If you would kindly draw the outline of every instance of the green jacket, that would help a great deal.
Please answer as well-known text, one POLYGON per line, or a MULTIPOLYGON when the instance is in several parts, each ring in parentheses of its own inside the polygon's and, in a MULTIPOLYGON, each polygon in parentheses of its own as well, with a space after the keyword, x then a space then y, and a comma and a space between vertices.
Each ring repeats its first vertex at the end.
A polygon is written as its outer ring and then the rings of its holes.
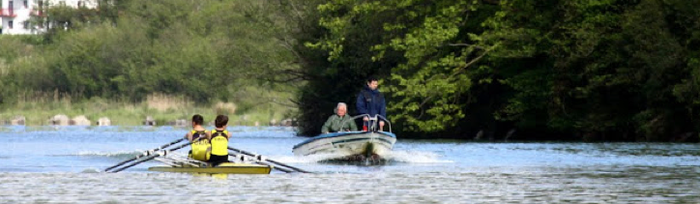
POLYGON ((346 115, 342 118, 336 114, 332 115, 332 117, 331 115, 322 127, 322 133, 344 131, 357 131, 357 127, 355 123, 356 122, 352 120, 350 116, 346 115), (342 125, 345 120, 344 127, 341 128, 341 123, 342 125))

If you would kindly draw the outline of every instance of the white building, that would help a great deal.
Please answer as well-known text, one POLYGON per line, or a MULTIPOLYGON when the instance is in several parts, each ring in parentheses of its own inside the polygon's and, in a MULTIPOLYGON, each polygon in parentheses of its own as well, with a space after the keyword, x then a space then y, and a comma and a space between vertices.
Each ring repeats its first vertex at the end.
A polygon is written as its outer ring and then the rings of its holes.
POLYGON ((41 10, 46 6, 64 5, 77 8, 78 7, 82 7, 95 8, 97 5, 96 0, 0 0, 1 9, 0 10, 0 34, 35 34, 44 30, 30 25, 29 21, 32 15, 41 16, 42 14, 41 10))

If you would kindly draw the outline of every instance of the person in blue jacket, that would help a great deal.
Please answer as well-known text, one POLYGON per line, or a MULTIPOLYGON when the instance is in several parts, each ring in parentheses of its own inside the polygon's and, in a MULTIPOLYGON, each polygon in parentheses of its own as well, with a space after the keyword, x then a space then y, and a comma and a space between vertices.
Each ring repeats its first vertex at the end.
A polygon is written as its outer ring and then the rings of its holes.
MULTIPOLYGON (((384 97, 378 89, 379 82, 376 77, 371 76, 367 79, 366 84, 357 96, 356 107, 359 115, 368 114, 373 117, 378 114, 387 119, 386 112, 386 105, 384 97)), ((379 119, 379 131, 383 130, 384 122, 383 120, 379 119)), ((367 125, 366 124, 369 119, 368 117, 363 117, 363 124, 367 125)))

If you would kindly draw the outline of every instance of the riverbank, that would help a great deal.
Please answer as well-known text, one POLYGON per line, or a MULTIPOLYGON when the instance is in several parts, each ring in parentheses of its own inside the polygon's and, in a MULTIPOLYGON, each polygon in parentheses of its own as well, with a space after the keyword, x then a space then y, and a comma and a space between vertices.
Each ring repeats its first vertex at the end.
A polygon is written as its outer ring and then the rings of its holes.
POLYGON ((187 126, 193 114, 203 115, 206 123, 212 122, 216 115, 221 114, 228 115, 230 119, 228 124, 249 126, 284 125, 291 122, 294 109, 276 104, 268 103, 261 103, 251 107, 246 107, 243 111, 237 104, 229 102, 214 102, 210 104, 194 104, 184 97, 159 94, 153 94, 148 96, 146 100, 137 103, 115 100, 110 100, 99 98, 94 98, 76 101, 67 96, 45 96, 20 99, 15 104, 3 105, 0 109, 0 124, 9 124, 11 120, 20 117, 24 118, 23 124, 28 126, 51 125, 51 119, 58 115, 65 115, 69 120, 83 115, 89 121, 90 125, 98 125, 97 121, 103 118, 109 118, 109 125, 119 125, 123 126, 144 125, 147 118, 151 118, 155 125, 178 125, 183 123, 187 126))

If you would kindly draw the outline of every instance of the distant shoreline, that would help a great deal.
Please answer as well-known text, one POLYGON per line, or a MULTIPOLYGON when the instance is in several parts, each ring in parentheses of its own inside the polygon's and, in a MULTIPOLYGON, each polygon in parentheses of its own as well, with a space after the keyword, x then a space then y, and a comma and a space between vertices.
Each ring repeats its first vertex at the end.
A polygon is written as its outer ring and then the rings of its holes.
POLYGON ((230 116, 229 124, 239 126, 292 126, 295 120, 290 113, 294 109, 272 106, 261 104, 256 107, 248 107, 246 111, 241 111, 236 104, 220 102, 204 105, 195 105, 185 100, 169 96, 150 97, 147 101, 132 103, 97 98, 75 101, 68 99, 60 99, 56 100, 43 98, 18 102, 13 104, 4 104, 0 109, 0 125, 22 125, 33 126, 56 125, 81 125, 96 126, 101 125, 124 126, 135 126, 148 125, 161 126, 165 125, 176 126, 188 126, 192 115, 197 114, 204 116, 205 125, 212 123, 215 116, 221 114, 230 116))

